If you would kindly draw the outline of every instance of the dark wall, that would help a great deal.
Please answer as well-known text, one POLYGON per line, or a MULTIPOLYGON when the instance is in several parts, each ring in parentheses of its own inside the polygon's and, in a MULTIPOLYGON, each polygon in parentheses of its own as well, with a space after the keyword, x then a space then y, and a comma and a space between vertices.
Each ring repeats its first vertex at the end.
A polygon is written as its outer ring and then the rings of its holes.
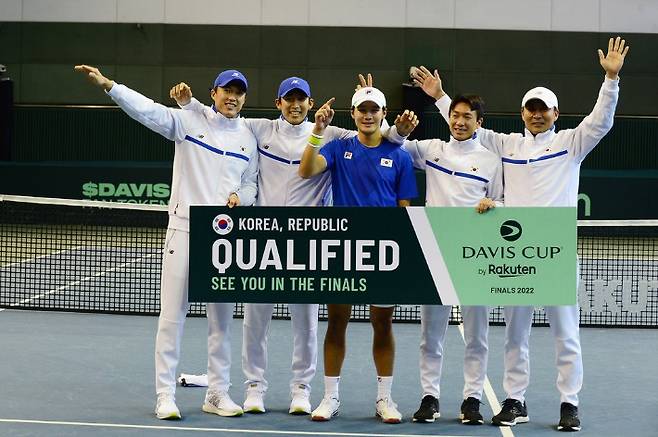
MULTIPOLYGON (((603 76, 596 53, 596 48, 606 48, 608 35, 595 33, 468 30, 261 26, 216 26, 198 25, 0 22, 0 63, 6 64, 16 84, 15 98, 18 103, 51 104, 107 104, 109 99, 73 72, 73 64, 87 63, 99 66, 105 74, 138 90, 158 101, 168 101, 168 88, 180 81, 187 81, 196 93, 207 101, 207 89, 217 72, 228 67, 241 69, 251 82, 247 107, 272 107, 277 85, 286 76, 299 75, 309 79, 318 102, 336 95, 338 107, 348 107, 358 71, 374 73, 376 85, 387 93, 390 108, 399 109, 402 99, 401 85, 410 65, 422 64, 439 68, 448 92, 474 92, 484 95, 489 111, 517 113, 523 93, 532 86, 543 85, 550 87, 558 94, 563 113, 578 114, 590 112, 603 76)), ((647 91, 655 94, 658 84, 657 34, 627 34, 632 49, 622 72, 622 89, 618 114, 633 115, 657 115, 655 98, 647 98, 647 91)))
MULTIPOLYGON (((100 108, 17 106, 14 112, 15 129, 12 146, 11 157, 15 161, 171 161, 173 154, 172 142, 131 119, 118 108, 100 108)), ((617 117, 613 128, 582 164, 584 169, 633 170, 658 168, 658 118, 617 117)), ((490 114, 485 117, 484 127, 500 132, 521 132, 523 127, 520 117, 513 115, 500 115, 490 114)), ((428 138, 440 138, 446 140, 450 137, 447 125, 437 112, 427 113, 424 122, 424 132, 428 138)), ((332 124, 353 130, 354 124, 347 110, 338 110, 332 124)), ((582 116, 561 116, 557 123, 558 129, 573 128, 582 120, 582 116)), ((279 116, 275 110, 261 110, 251 109, 242 112, 245 117, 272 118, 279 116)), ((394 113, 388 116, 389 123, 393 123, 394 113)))

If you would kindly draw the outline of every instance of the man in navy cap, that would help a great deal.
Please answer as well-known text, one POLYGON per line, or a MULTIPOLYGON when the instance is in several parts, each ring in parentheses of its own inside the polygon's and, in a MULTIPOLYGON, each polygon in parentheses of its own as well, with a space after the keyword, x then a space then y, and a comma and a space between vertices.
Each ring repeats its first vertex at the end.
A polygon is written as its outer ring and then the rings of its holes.
MULTIPOLYGON (((216 79, 210 92, 214 109, 204 113, 167 108, 130 89, 107 78, 95 67, 80 65, 74 69, 86 74, 92 83, 102 88, 129 116, 175 143, 171 197, 169 205, 169 220, 165 243, 161 281, 161 306, 155 350, 156 386, 157 399, 155 412, 158 419, 181 419, 181 414, 175 402, 176 370, 180 356, 180 346, 185 318, 188 311, 188 267, 189 205, 208 205, 225 204, 230 207, 253 204, 255 200, 258 163, 255 138, 239 114, 246 98, 247 80, 238 70, 222 71, 216 79)), ((242 408, 232 401, 228 393, 230 385, 230 344, 233 303, 207 304, 208 330, 208 387, 202 411, 223 416, 238 416, 243 414, 242 408)))
MULTIPOLYGON (((331 203, 330 178, 328 172, 312 179, 304 179, 298 176, 299 163, 314 124, 307 120, 307 116, 314 103, 308 81, 298 77, 288 77, 281 82, 274 102, 281 115, 278 119, 246 119, 247 124, 257 138, 259 157, 258 193, 257 206, 323 206, 331 203)), ((310 401, 311 381, 315 375, 317 362, 317 336, 318 304, 289 304, 293 330, 292 377, 290 381, 291 404, 289 414, 309 414, 311 410, 310 401)), ((245 304, 242 357, 246 389, 244 411, 251 413, 265 413, 264 399, 268 384, 266 378, 268 333, 274 304, 245 304)), ((212 110, 191 97, 191 91, 186 84, 182 83, 171 89, 171 95, 185 109, 201 112, 212 110)), ((331 139, 355 137, 356 132, 329 126, 324 135, 331 139)), ((404 138, 397 133, 397 127, 386 130, 392 141, 401 144, 404 138)), ((401 134, 409 134, 401 128, 401 134)))

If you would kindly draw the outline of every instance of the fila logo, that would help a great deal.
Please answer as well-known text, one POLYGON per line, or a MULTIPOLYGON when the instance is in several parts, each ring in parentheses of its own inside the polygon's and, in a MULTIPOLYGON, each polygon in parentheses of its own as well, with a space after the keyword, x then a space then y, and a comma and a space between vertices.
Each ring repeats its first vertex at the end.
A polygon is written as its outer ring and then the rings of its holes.
POLYGON ((344 155, 344 158, 347 159, 352 159, 352 152, 346 151, 344 155))
POLYGON ((391 168, 393 163, 392 159, 382 158, 381 157, 380 165, 382 166, 391 168))

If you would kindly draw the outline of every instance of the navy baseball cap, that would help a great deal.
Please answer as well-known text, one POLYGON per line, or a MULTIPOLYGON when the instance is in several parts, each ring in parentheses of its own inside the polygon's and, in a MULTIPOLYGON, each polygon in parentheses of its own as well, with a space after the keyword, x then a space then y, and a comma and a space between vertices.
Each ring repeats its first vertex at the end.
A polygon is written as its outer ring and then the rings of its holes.
POLYGON ((240 72, 236 70, 225 70, 220 73, 215 80, 213 85, 213 89, 217 87, 223 87, 227 85, 231 82, 236 81, 240 82, 246 91, 248 88, 248 83, 246 77, 240 72))
POLYGON ((301 78, 297 77, 291 77, 282 81, 279 88, 278 93, 278 97, 283 97, 291 91, 296 89, 304 92, 307 96, 311 97, 310 87, 307 81, 301 78))

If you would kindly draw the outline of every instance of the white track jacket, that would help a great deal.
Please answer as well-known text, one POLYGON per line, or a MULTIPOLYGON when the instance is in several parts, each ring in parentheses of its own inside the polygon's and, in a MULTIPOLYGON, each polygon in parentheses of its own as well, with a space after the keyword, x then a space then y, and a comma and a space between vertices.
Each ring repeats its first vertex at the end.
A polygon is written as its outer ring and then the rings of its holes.
MULTIPOLYGON (((580 165, 586 156, 612 128, 619 91, 619 81, 606 78, 601 86, 596 103, 592 111, 576 128, 562 130, 556 133, 553 129, 534 136, 526 129, 524 136, 518 133, 504 134, 481 128, 477 130, 478 139, 483 146, 495 153, 502 159, 504 178, 504 196, 505 206, 577 206, 580 165)), ((448 121, 451 98, 444 96, 435 103, 444 118, 448 121)))
POLYGON ((186 111, 166 107, 120 84, 115 84, 108 94, 128 115, 150 129, 175 142, 171 196, 169 203, 169 228, 189 232, 189 205, 225 205, 231 193, 238 194, 241 205, 252 205, 255 201, 257 186, 258 160, 255 137, 247 127, 243 118, 228 119, 219 113, 186 111))

